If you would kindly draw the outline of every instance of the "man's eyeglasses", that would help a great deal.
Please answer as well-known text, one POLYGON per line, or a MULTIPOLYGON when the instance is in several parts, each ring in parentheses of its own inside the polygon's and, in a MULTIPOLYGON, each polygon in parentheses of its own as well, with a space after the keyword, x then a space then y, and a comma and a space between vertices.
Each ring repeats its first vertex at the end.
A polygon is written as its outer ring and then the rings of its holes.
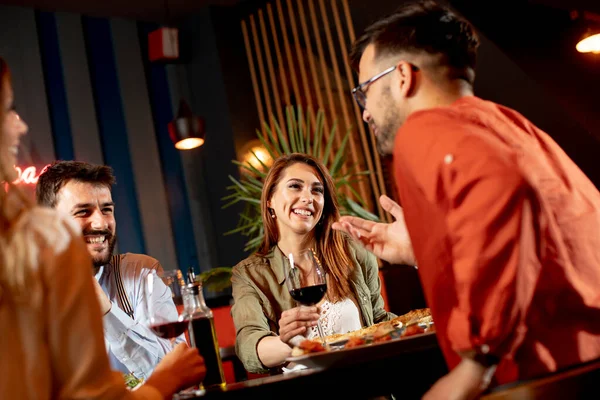
MULTIPOLYGON (((353 97, 359 106, 363 109, 366 107, 366 94, 369 86, 377 80, 382 77, 390 73, 396 69, 397 65, 395 65, 383 71, 364 82, 360 84, 352 90, 353 97)), ((420 69, 416 66, 411 64, 411 68, 413 71, 417 71, 420 69)))
POLYGON ((396 69, 396 65, 394 65, 372 77, 371 78, 352 89, 352 93, 355 100, 360 107, 364 109, 366 106, 366 93, 368 89, 369 85, 370 85, 377 80, 382 77, 390 73, 396 69))

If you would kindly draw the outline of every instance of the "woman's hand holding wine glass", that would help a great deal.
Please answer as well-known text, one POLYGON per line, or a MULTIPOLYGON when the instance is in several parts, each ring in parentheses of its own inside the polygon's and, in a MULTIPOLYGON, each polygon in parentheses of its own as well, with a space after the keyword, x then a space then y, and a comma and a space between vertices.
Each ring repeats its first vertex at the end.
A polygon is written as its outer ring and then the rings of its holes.
MULTIPOLYGON (((315 306, 323 299, 327 291, 327 286, 326 273, 313 249, 307 249, 296 255, 290 253, 288 256, 288 269, 286 283, 291 296, 295 300, 303 306, 315 306)), ((296 313, 295 317, 298 321, 299 317, 309 318, 314 310, 306 310, 302 316, 304 310, 293 311, 289 310, 296 313)), ((319 335, 324 346, 327 346, 324 333, 319 319, 317 319, 317 327, 319 335)), ((297 327, 297 330, 291 330, 288 335, 295 331, 299 331, 301 327, 297 327)), ((294 316, 290 312, 290 317, 294 316)))
POLYGON ((299 335, 303 335, 310 328, 317 325, 320 315, 318 312, 318 307, 314 306, 309 307, 303 306, 299 306, 288 310, 284 310, 279 321, 279 337, 282 342, 287 343, 293 338, 299 335))

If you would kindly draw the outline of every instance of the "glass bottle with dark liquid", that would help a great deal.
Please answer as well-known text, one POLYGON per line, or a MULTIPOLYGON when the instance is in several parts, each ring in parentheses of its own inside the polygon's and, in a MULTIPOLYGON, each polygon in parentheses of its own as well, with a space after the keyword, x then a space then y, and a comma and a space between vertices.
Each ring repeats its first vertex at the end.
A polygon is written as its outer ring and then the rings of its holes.
POLYGON ((197 348, 204 359, 207 371, 205 379, 200 385, 200 389, 225 388, 226 382, 219 350, 212 311, 206 304, 203 295, 201 282, 194 282, 187 285, 188 292, 184 299, 188 302, 185 308, 188 314, 189 322, 189 326, 188 330, 192 346, 197 348))

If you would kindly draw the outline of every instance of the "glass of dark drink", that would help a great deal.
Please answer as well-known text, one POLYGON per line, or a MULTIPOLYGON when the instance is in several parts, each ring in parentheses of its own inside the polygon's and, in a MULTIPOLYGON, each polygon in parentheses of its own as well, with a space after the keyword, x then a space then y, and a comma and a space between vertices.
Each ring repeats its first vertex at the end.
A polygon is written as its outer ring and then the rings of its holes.
MULTIPOLYGON (((144 288, 144 294, 148 318, 148 326, 158 337, 173 340, 184 333, 188 328, 188 321, 183 314, 172 309, 172 307, 165 307, 166 303, 173 301, 174 295, 172 287, 179 285, 178 277, 182 276, 175 271, 158 272, 154 270, 147 275, 146 284, 144 288)), ((183 306, 179 307, 183 312, 183 306)))
MULTIPOLYGON (((324 297, 327 291, 327 286, 326 273, 313 248, 302 251, 295 256, 291 252, 288 256, 287 260, 288 268, 286 283, 291 296, 297 302, 302 305, 311 306, 318 304, 324 297)), ((325 347, 327 346, 323 329, 320 320, 317 323, 317 329, 322 342, 325 347)))

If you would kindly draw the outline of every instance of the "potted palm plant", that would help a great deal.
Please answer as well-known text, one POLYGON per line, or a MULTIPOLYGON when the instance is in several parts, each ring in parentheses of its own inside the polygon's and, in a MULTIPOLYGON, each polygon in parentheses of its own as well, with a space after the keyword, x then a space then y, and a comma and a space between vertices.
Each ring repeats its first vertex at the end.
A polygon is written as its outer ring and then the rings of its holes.
MULTIPOLYGON (((352 130, 347 130, 339 146, 334 149, 334 139, 337 133, 337 124, 335 120, 326 140, 324 134, 324 112, 320 109, 314 114, 309 110, 305 113, 301 107, 287 106, 286 111, 286 130, 282 129, 281 125, 273 116, 271 122, 263 121, 263 130, 256 130, 258 139, 271 160, 275 160, 280 156, 297 152, 310 154, 320 159, 328 169, 334 181, 342 215, 352 215, 375 221, 380 220, 376 215, 365 209, 363 200, 354 188, 355 183, 370 171, 353 171, 347 164, 345 170, 352 172, 343 172, 346 159, 346 147, 352 130)), ((223 198, 225 208, 241 202, 244 206, 237 226, 225 235, 240 234, 247 237, 244 250, 252 253, 260 246, 264 233, 260 208, 260 200, 264 179, 270 166, 264 161, 264 157, 251 150, 252 160, 244 162, 233 160, 232 162, 240 167, 241 175, 239 179, 229 175, 232 184, 226 188, 232 193, 223 198)), ((217 267, 199 275, 206 289, 213 291, 225 290, 230 284, 231 267, 217 267)))

